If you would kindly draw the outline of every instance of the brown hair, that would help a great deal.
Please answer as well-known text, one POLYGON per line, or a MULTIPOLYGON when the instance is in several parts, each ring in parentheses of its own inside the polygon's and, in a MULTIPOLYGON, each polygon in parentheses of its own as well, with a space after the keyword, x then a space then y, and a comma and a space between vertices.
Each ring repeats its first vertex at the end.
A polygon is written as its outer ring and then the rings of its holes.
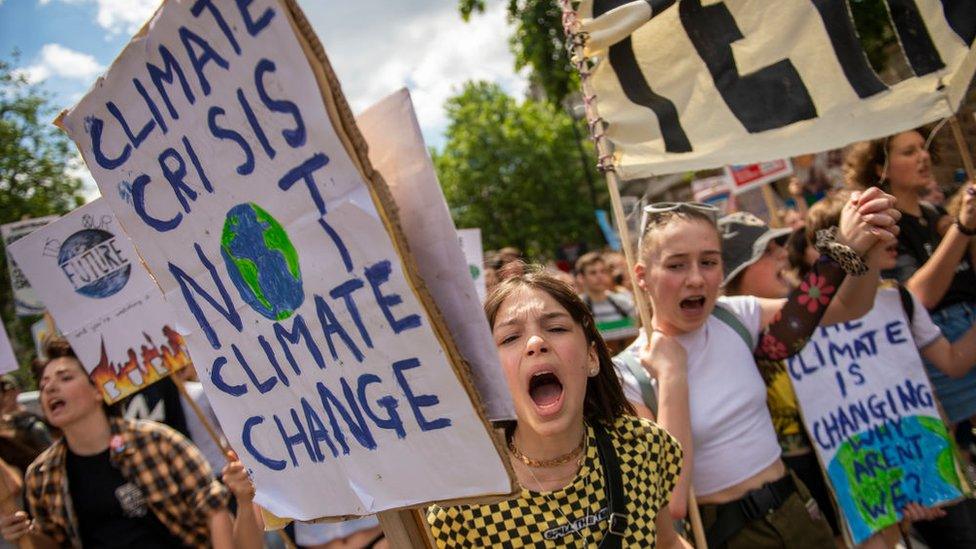
POLYGON ((795 229, 790 235, 787 241, 786 245, 788 256, 788 261, 791 267, 801 279, 806 275, 810 268, 805 262, 806 250, 809 242, 806 237, 806 226, 795 229))
POLYGON ((601 253, 593 251, 595 252, 589 252, 584 254, 577 259, 575 263, 574 270, 575 274, 582 275, 587 267, 599 262, 606 264, 606 261, 601 253))
MULTIPOLYGON (((879 173, 883 173, 890 148, 891 138, 898 134, 894 134, 887 137, 856 143, 850 146, 845 155, 843 168, 845 181, 848 187, 857 190, 862 190, 872 186, 884 187, 886 180, 881 180, 879 173)), ((927 141, 932 129, 927 126, 917 128, 898 133, 917 132, 927 141)), ((937 149, 933 143, 928 150, 933 163, 937 163, 939 159, 937 149)))
POLYGON ((570 286, 551 275, 540 265, 524 266, 522 274, 509 277, 498 284, 487 297, 484 308, 490 326, 494 327, 497 314, 503 302, 521 288, 537 289, 545 292, 558 302, 582 328, 588 344, 595 345, 599 366, 598 374, 587 382, 583 411, 585 419, 590 422, 599 421, 605 425, 612 426, 616 418, 624 414, 635 415, 635 410, 625 397, 614 367, 609 350, 596 328, 596 324, 591 312, 570 286))
MULTIPOLYGON (((714 221, 705 213, 689 208, 685 209, 668 211, 659 213, 649 216, 645 225, 642 231, 642 236, 640 242, 639 259, 644 258, 652 249, 656 244, 656 239, 652 237, 655 231, 663 228, 677 221, 701 221, 714 228, 718 237, 718 230, 714 221)), ((721 246, 722 240, 720 235, 717 240, 721 246)))
POLYGON ((808 210, 805 228, 805 235, 808 242, 811 243, 815 242, 817 232, 824 229, 839 225, 842 211, 845 204, 849 201, 852 191, 848 190, 842 190, 824 198, 816 203, 808 210))

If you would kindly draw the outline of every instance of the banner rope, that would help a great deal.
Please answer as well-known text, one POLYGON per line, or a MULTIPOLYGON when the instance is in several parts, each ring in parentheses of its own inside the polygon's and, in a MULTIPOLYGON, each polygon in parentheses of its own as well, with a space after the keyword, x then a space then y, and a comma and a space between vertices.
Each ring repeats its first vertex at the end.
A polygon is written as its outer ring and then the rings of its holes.
MULTIPOLYGON (((645 330, 649 330, 652 325, 652 315, 648 302, 635 277, 634 268, 636 262, 633 243, 622 204, 619 188, 619 178, 613 162, 613 157, 607 137, 605 120, 598 114, 596 94, 591 91, 590 79, 596 64, 585 56, 584 51, 588 35, 581 27, 579 16, 573 5, 574 0, 558 0, 562 13, 562 25, 567 39, 565 43, 571 63, 580 76, 582 100, 590 135, 597 151, 598 158, 597 167, 605 176, 613 210, 615 224, 621 240, 630 278, 634 289, 634 302, 645 330)), ((689 484, 688 491, 688 514, 695 540, 695 546, 699 549, 707 549, 707 543, 693 488, 689 484)))

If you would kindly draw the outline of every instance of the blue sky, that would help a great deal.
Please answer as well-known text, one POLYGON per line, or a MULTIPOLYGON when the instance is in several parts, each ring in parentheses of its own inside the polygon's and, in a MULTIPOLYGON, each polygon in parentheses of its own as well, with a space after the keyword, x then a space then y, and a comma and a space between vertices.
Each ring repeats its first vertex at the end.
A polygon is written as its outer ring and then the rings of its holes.
MULTIPOLYGON (((410 88, 427 145, 441 148, 446 121, 441 105, 467 79, 493 80, 518 98, 524 94, 526 79, 515 72, 507 41, 512 32, 505 20, 504 1, 488 1, 489 11, 465 24, 457 14, 456 0, 412 0, 408 2, 388 0, 298 0, 327 50, 354 112, 358 112, 401 87, 410 88)), ((14 50, 21 51, 17 67, 53 94, 58 108, 69 107, 82 96, 97 76, 103 72, 155 8, 158 0, 0 0, 0 57, 9 61, 14 50)))

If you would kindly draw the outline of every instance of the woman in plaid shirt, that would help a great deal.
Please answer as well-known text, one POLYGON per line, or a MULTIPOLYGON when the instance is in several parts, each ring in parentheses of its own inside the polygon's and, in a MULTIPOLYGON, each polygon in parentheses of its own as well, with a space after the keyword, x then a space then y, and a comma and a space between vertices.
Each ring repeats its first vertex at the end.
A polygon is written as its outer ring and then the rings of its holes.
MULTIPOLYGON (((70 346, 62 339, 48 345, 48 362, 40 369, 40 402, 46 419, 65 434, 33 462, 25 474, 25 489, 31 517, 22 511, 0 519, 3 537, 12 543, 29 533, 35 547, 87 546, 108 547, 233 547, 235 529, 252 535, 255 530, 241 524, 240 519, 254 522, 249 498, 254 494, 244 474, 234 468, 231 485, 242 509, 236 529, 228 509, 230 495, 225 487, 213 478, 208 463, 190 441, 165 425, 147 421, 132 421, 109 417, 99 390, 91 381, 70 346)), ((240 539, 241 544, 254 543, 253 539, 240 539)))

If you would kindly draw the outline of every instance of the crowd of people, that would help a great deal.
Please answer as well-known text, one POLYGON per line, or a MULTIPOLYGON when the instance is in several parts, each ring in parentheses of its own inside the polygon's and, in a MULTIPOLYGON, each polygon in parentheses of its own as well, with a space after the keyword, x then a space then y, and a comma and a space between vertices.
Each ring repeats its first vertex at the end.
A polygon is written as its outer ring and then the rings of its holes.
MULTIPOLYGON (((964 449, 970 448, 976 402, 976 191, 969 182, 941 205, 944 196, 934 179, 924 131, 918 129, 848 148, 846 187, 795 210, 789 227, 773 228, 746 211, 724 215, 712 206, 688 201, 647 205, 632 273, 621 253, 589 252, 577 258, 572 272, 524 263, 518 250, 509 247, 491 255, 484 268, 489 290, 484 307, 517 417, 503 426, 510 460, 522 490, 509 500, 488 504, 433 506, 426 512, 433 540, 441 547, 497 546, 690 547, 689 510, 699 515, 709 547, 844 547, 841 520, 803 423, 785 362, 830 333, 816 328, 876 316, 904 318, 918 353, 896 359, 924 366, 949 424, 964 449), (642 292, 652 311, 651 326, 641 326, 633 292, 642 292)), ((29 538, 35 546, 148 547, 192 546, 263 547, 261 510, 253 503, 255 489, 238 457, 188 425, 185 435, 159 422, 123 419, 107 405, 65 339, 52 339, 35 367, 43 418, 18 406, 16 380, 0 377, 0 455, 4 477, 23 484, 23 510, 0 517, 0 533, 10 544, 29 538)), ((968 500, 936 508, 909 501, 900 511, 928 547, 976 547, 976 507, 968 500)), ((374 516, 338 524, 296 526, 291 535, 302 547, 381 547, 386 543, 374 516)), ((897 527, 868 538, 864 547, 892 547, 903 534, 897 527)), ((206 397, 197 389, 190 396, 206 409, 206 397)))

